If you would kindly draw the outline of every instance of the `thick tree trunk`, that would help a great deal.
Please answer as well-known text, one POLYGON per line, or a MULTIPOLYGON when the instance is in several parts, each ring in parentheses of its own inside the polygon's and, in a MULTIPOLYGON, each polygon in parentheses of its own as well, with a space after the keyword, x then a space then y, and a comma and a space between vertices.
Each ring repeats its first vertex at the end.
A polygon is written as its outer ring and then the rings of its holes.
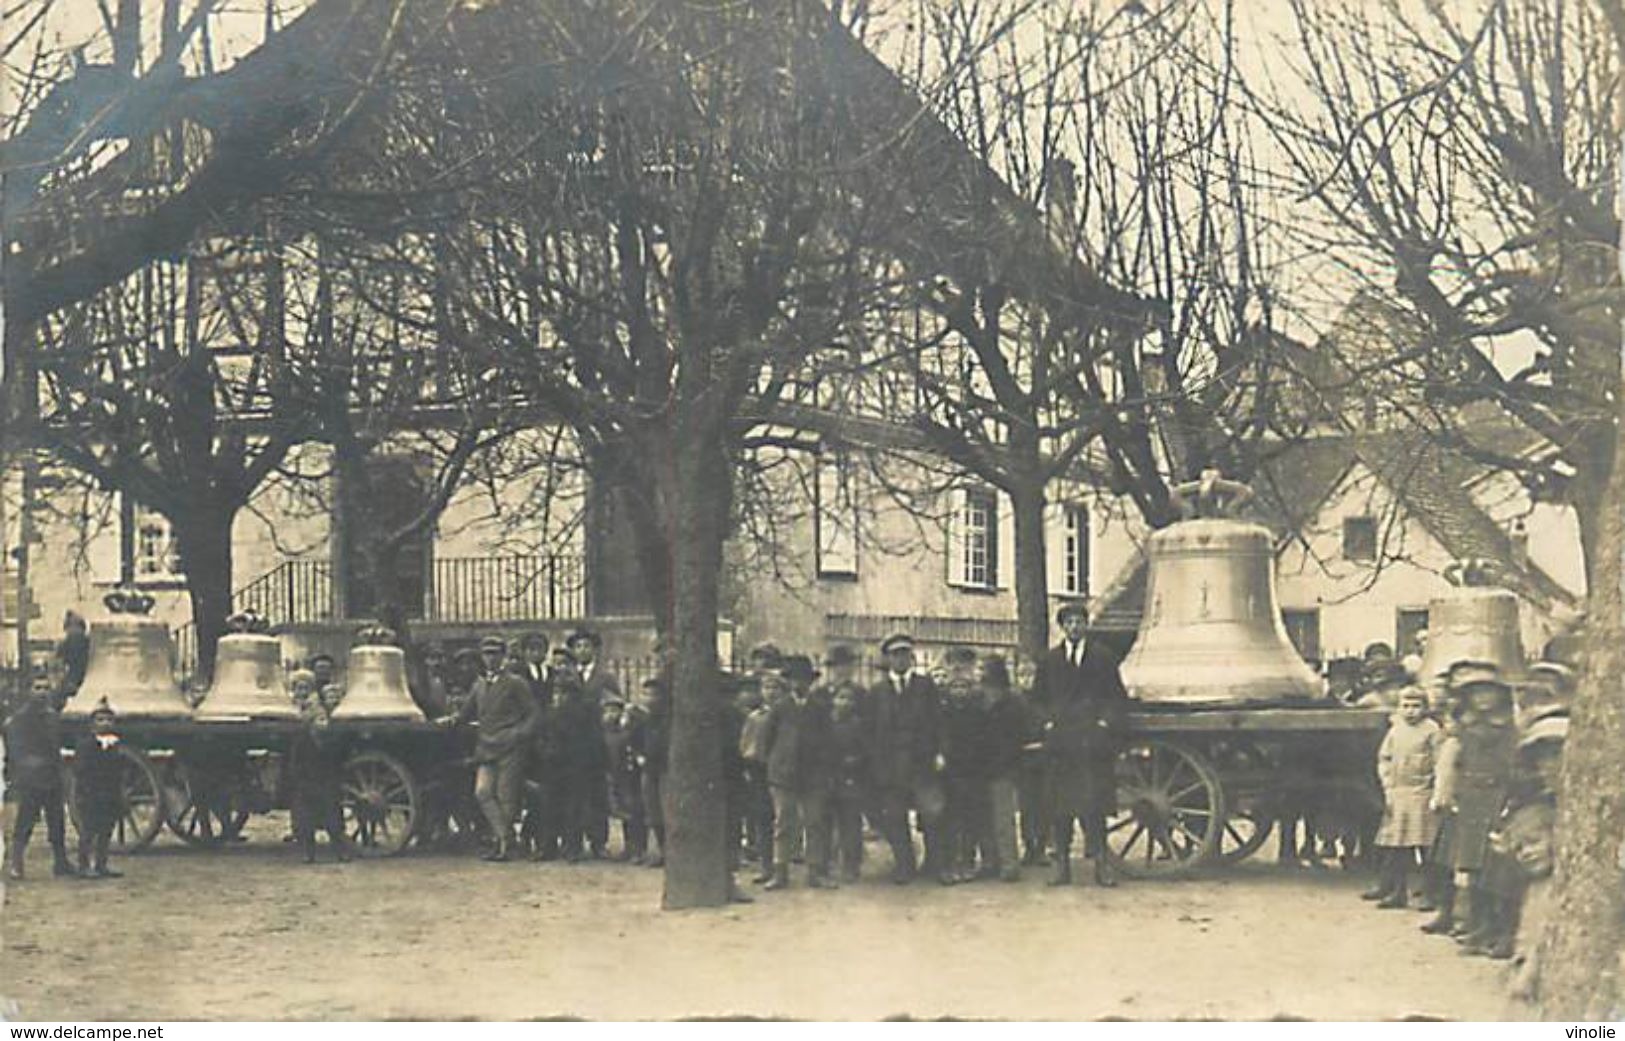
POLYGON ((1014 522, 1015 585, 1020 652, 1027 662, 1036 663, 1045 652, 1049 639, 1048 571, 1045 523, 1046 490, 1042 478, 1014 485, 1010 492, 1014 522))
POLYGON ((717 616, 723 549, 730 509, 733 471, 713 422, 698 424, 694 435, 676 438, 660 497, 667 513, 671 567, 670 643, 673 653, 672 720, 667 774, 663 791, 667 852, 663 906, 672 909, 726 905, 731 881, 726 846, 726 795, 722 767, 722 728, 717 647, 717 616))
POLYGON ((226 631, 226 620, 232 612, 233 573, 232 529, 235 511, 197 509, 188 511, 183 516, 170 518, 181 563, 186 576, 187 586, 198 643, 196 676, 204 683, 211 683, 219 639, 226 631))
MULTIPOLYGON (((1625 956, 1625 772, 1620 769, 1620 750, 1625 747, 1625 532, 1625 467, 1615 466, 1591 516, 1582 519, 1582 530, 1588 533, 1588 615, 1585 640, 1586 657, 1564 753, 1563 784, 1556 828, 1557 856, 1554 880, 1554 911, 1539 945, 1540 973, 1536 996, 1543 1019, 1614 1020, 1625 1006, 1625 984, 1621 978, 1625 956)), ((1623 443, 1612 456, 1617 461, 1625 451, 1623 443)), ((1621 423, 1618 436, 1625 437, 1625 423, 1621 423)))

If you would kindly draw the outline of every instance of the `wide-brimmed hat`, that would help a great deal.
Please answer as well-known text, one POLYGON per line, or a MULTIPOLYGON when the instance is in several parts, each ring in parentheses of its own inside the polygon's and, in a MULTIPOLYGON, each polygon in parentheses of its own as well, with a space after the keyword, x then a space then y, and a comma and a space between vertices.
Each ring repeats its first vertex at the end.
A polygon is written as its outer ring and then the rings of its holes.
POLYGON ((1463 661, 1453 664, 1448 674, 1448 684, 1454 690, 1465 690, 1472 687, 1491 686, 1503 690, 1510 689, 1509 684, 1502 676, 1498 667, 1492 663, 1463 661))
POLYGON ((1086 605, 1078 600, 1062 604, 1058 609, 1056 615, 1056 624, 1064 624, 1069 617, 1078 617, 1088 621, 1088 614, 1086 605))

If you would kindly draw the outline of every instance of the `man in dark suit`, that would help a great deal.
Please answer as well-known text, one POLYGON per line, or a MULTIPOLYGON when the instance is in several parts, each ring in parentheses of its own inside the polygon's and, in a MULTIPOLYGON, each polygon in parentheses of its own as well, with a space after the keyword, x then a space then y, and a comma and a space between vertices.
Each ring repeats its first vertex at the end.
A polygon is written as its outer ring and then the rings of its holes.
POLYGON ((569 635, 566 644, 577 665, 577 670, 585 690, 597 702, 601 705, 612 699, 621 700, 623 693, 615 676, 598 661, 603 641, 598 633, 589 629, 579 629, 569 635))
POLYGON ((914 650, 911 638, 900 634, 889 637, 880 645, 887 671, 871 688, 864 700, 862 713, 870 742, 871 779, 875 822, 890 844, 894 855, 893 882, 906 885, 916 875, 916 864, 909 824, 909 809, 916 811, 925 840, 925 870, 947 884, 952 881, 950 851, 941 847, 938 824, 945 804, 940 777, 944 762, 941 749, 940 696, 931 677, 914 671, 914 650))
POLYGON ((1107 646, 1085 638, 1087 614, 1080 603, 1062 606, 1056 618, 1063 630, 1063 640, 1049 651, 1039 664, 1034 686, 1044 756, 1046 801, 1052 822, 1055 870, 1051 885, 1065 885, 1071 882, 1070 853, 1074 820, 1083 827, 1086 855, 1094 856, 1096 884, 1114 886, 1118 876, 1107 851, 1104 837, 1106 817, 1115 811, 1116 782, 1115 777, 1116 739, 1124 721, 1129 698, 1120 676, 1118 659, 1107 646))

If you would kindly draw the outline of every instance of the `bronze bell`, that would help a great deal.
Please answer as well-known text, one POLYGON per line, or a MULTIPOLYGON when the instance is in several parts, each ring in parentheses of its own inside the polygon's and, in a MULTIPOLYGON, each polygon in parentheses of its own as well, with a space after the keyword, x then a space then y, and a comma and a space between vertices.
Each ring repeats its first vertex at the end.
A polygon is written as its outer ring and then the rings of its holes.
MULTIPOLYGON (((1270 530, 1256 524, 1212 516, 1181 520, 1150 537, 1146 607, 1135 643, 1122 666, 1122 677, 1131 695, 1148 703, 1223 705, 1318 698, 1322 689, 1318 678, 1298 655, 1287 636, 1276 601, 1274 545, 1270 530)), ((1176 501, 1186 513, 1238 506, 1252 496, 1249 488, 1209 473, 1176 489, 1176 501)))
POLYGON ((332 714, 332 720, 422 720, 426 718, 411 697, 407 682, 404 652, 400 648, 379 643, 366 643, 351 648, 348 658, 344 697, 332 714))
POLYGON ((104 698, 121 719, 152 719, 183 718, 191 715, 191 708, 176 682, 173 671, 173 645, 167 624, 143 616, 154 606, 151 596, 121 589, 103 598, 114 617, 92 622, 89 631, 90 646, 87 672, 78 693, 64 705, 63 717, 88 719, 98 702, 104 698))
POLYGON ((276 637, 257 633, 241 632, 223 636, 219 642, 213 682, 208 693, 196 710, 195 717, 201 721, 214 721, 256 719, 296 719, 300 714, 289 696, 283 665, 281 643, 276 637))
POLYGON ((1424 649, 1420 678, 1427 683, 1436 685, 1452 664, 1461 660, 1495 664, 1504 679, 1513 679, 1523 671, 1524 662, 1517 595, 1494 585, 1494 564, 1482 560, 1457 561, 1444 571, 1444 577, 1457 587, 1449 595, 1429 601, 1427 645, 1424 649))

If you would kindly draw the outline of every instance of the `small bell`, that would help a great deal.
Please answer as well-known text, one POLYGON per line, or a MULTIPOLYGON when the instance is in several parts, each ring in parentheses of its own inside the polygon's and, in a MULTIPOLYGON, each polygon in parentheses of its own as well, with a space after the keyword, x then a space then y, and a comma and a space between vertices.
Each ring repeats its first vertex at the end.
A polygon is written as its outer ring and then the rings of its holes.
POLYGON ((103 600, 113 617, 91 623, 89 658, 85 678, 77 694, 66 702, 62 716, 69 719, 88 719, 99 701, 105 701, 122 720, 185 718, 192 712, 173 675, 173 645, 167 624, 144 616, 154 607, 154 598, 133 590, 121 589, 108 594, 103 600))
POLYGON ((425 720, 424 714, 411 697, 408 686, 404 651, 392 644, 395 635, 386 628, 379 626, 363 629, 358 635, 358 643, 349 652, 344 696, 330 717, 335 721, 360 720, 425 720))
POLYGON ((266 633, 264 620, 252 612, 242 612, 227 621, 232 632, 219 640, 213 683, 207 695, 197 708, 195 718, 201 721, 268 719, 297 719, 299 714, 289 695, 285 677, 280 640, 266 633))

